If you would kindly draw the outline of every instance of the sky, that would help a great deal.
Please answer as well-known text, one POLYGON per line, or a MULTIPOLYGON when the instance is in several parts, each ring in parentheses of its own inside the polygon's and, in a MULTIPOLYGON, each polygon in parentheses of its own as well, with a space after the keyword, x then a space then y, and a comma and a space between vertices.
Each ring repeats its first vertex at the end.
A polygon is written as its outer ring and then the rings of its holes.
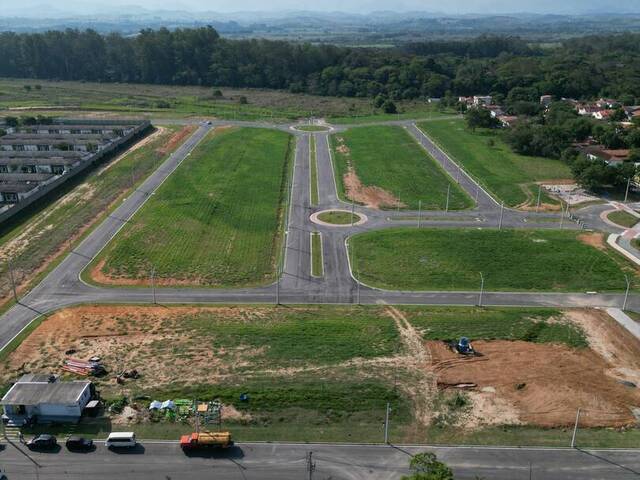
POLYGON ((133 13, 137 7, 156 10, 174 10, 228 12, 249 11, 276 12, 288 10, 331 11, 341 11, 353 13, 366 13, 374 11, 388 10, 397 12, 408 11, 418 11, 449 14, 480 13, 534 13, 581 14, 597 12, 618 13, 640 13, 640 0, 446 0, 283 0, 235 0, 231 3, 227 0, 114 0, 105 3, 93 0, 22 0, 18 2, 11 0, 0 0, 0 17, 23 12, 40 16, 55 15, 69 13, 80 15, 107 12, 112 13, 118 10, 122 13, 126 12, 128 5, 133 13))

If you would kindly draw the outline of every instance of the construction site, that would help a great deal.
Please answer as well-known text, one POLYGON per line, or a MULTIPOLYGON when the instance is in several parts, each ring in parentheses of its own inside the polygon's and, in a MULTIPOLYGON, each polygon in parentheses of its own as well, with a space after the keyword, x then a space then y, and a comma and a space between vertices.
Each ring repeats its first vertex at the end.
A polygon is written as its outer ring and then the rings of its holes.
MULTIPOLYGON (((222 422, 262 427, 277 418, 299 417, 305 409, 326 419, 328 405, 314 404, 312 392, 305 402, 297 404, 292 391, 309 389, 310 378, 325 383, 331 396, 330 384, 343 382, 358 399, 358 386, 376 379, 389 392, 397 392, 399 432, 406 440, 420 438, 421 430, 440 425, 463 431, 501 425, 561 428, 573 426, 578 408, 582 427, 626 428, 637 424, 640 412, 640 343, 602 310, 570 309, 538 318, 523 310, 519 320, 574 331, 584 336, 586 347, 572 347, 560 340, 533 341, 459 337, 440 340, 426 339, 435 334, 416 319, 442 316, 439 310, 392 307, 359 307, 358 327, 348 319, 354 313, 347 307, 184 307, 84 306, 59 311, 43 321, 1 365, 3 385, 28 372, 49 372, 69 378, 90 378, 105 400, 111 424, 173 423, 195 428, 222 429, 222 422), (275 400, 261 400, 265 383, 279 384, 286 394, 275 400), (299 322, 313 323, 330 329, 318 343, 299 322), (289 346, 297 343, 309 350, 306 357, 289 346), (342 330, 329 320, 339 317, 342 330), (363 336, 354 335, 353 329, 361 327, 363 336), (290 334, 289 326, 303 331, 290 334), (322 356, 315 355, 314 348, 324 351, 322 356), (406 416, 401 413, 405 402, 406 416)), ((352 416, 372 409, 365 400, 351 399, 352 416)), ((469 315, 469 309, 449 309, 446 314, 469 315)), ((312 431, 319 427, 311 421, 303 427, 312 431)))

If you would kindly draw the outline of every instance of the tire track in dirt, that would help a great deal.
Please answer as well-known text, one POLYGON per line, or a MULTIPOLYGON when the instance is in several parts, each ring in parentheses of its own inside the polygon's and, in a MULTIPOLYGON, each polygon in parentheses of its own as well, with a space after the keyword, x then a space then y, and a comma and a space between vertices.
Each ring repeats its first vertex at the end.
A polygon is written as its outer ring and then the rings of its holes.
POLYGON ((379 302, 385 306, 385 313, 393 319, 400 335, 401 341, 406 351, 406 360, 403 366, 415 377, 415 383, 409 383, 414 386, 406 387, 413 400, 414 408, 414 416, 418 422, 419 426, 426 426, 430 424, 434 413, 433 404, 438 392, 436 375, 433 370, 433 357, 421 334, 413 327, 404 314, 395 307, 379 302))

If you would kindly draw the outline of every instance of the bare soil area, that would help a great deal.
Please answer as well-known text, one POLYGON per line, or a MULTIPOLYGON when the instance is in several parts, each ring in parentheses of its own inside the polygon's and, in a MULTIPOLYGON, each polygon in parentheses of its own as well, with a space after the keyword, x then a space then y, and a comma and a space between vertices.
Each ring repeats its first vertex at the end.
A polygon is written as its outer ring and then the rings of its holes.
POLYGON ((349 171, 343 177, 347 198, 359 203, 364 204, 367 208, 380 209, 386 207, 388 208, 405 207, 406 205, 398 200, 393 194, 377 186, 364 186, 353 168, 349 166, 349 171))
POLYGON ((547 427, 573 425, 577 408, 581 409, 581 425, 593 427, 620 427, 634 425, 638 422, 632 410, 640 406, 640 390, 622 382, 629 382, 640 385, 640 343, 604 312, 596 310, 570 310, 564 316, 585 330, 591 349, 574 349, 558 344, 540 344, 518 341, 474 341, 474 347, 479 355, 472 357, 460 356, 442 342, 427 342, 433 356, 433 369, 437 375, 437 382, 441 389, 468 388, 474 405, 469 415, 469 424, 532 424, 547 427))

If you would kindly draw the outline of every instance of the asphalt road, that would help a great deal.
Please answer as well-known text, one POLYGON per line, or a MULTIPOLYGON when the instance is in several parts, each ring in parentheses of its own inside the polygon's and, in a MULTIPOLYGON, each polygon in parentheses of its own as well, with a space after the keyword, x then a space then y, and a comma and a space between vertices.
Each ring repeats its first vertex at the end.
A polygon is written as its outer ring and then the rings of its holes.
POLYGON ((176 443, 145 443, 133 452, 119 453, 107 450, 102 444, 92 453, 70 453, 63 447, 56 453, 33 453, 20 446, 9 446, 0 453, 0 466, 5 469, 8 480, 86 480, 130 480, 198 480, 202 479, 239 480, 255 479, 268 480, 297 480, 309 478, 307 458, 310 451, 315 467, 312 478, 318 480, 381 480, 396 479, 409 472, 408 465, 411 455, 425 451, 432 451, 452 468, 457 479, 518 480, 536 479, 555 480, 636 479, 640 474, 640 457, 635 450, 592 450, 505 448, 386 446, 380 445, 272 444, 266 443, 242 444, 223 452, 210 451, 185 455, 176 443))

